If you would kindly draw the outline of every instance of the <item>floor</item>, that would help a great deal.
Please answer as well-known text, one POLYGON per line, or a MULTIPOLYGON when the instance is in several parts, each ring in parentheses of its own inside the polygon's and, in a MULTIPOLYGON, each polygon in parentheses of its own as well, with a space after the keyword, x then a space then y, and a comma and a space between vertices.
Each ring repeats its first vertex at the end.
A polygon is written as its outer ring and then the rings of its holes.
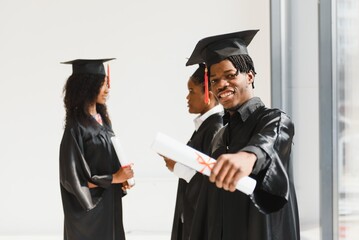
MULTIPOLYGON (((169 234, 165 234, 161 233, 160 234, 150 233, 131 233, 126 235, 126 240, 169 240, 170 238, 169 234)), ((0 240, 63 240, 62 236, 0 236, 0 240)))
MULTIPOLYGON (((149 232, 143 232, 137 231, 139 232, 131 232, 127 233, 126 238, 126 240, 169 240, 170 238, 170 233, 162 232, 163 233, 149 232)), ((62 240, 62 236, 0 236, 0 240, 62 240)), ((319 231, 315 229, 314 230, 310 230, 302 232, 301 240, 319 240, 319 231)))

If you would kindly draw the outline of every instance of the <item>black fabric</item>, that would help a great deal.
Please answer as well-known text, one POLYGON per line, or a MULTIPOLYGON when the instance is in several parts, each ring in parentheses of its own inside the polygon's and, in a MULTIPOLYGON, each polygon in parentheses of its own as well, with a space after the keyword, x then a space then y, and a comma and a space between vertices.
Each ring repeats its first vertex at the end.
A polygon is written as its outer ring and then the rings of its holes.
POLYGON ((205 68, 206 68, 205 64, 203 64, 201 63, 194 73, 193 72, 192 77, 197 79, 199 83, 204 83, 205 77, 205 68))
POLYGON ((101 126, 92 118, 92 126, 84 126, 77 122, 70 124, 65 128, 60 147, 60 184, 64 215, 64 240, 125 240, 122 218, 122 198, 124 194, 120 184, 111 184, 112 180, 112 175, 120 168, 120 164, 114 150, 110 137, 114 135, 110 126, 101 126), (88 189, 88 182, 96 184, 97 188, 88 189))
POLYGON ((112 60, 116 59, 114 58, 109 58, 105 59, 78 59, 65 62, 62 62, 62 64, 71 64, 72 66, 73 74, 96 74, 106 76, 105 68, 104 67, 103 63, 112 60))
POLYGON ((201 39, 196 45, 191 55, 186 64, 187 66, 204 62, 208 66, 221 61, 231 56, 239 55, 244 54, 248 54, 247 46, 249 45, 253 38, 259 30, 247 30, 243 31, 212 36, 201 39))
POLYGON ((257 180, 257 185, 252 195, 248 196, 239 191, 231 192, 220 189, 207 180, 203 182, 193 223, 190 240, 300 240, 299 229, 299 219, 295 192, 290 169, 290 155, 294 130, 294 125, 286 114, 279 110, 266 108, 259 98, 253 98, 239 108, 236 113, 229 117, 229 123, 216 135, 212 145, 212 157, 216 159, 223 153, 235 153, 239 151, 247 151, 257 154, 258 159, 250 176, 257 180))
MULTIPOLYGON (((179 179, 178 186, 177 195, 174 218, 172 232, 171 236, 171 240, 188 240, 192 226, 192 220, 197 207, 198 196, 201 189, 204 176, 200 173, 197 172, 188 184, 184 179, 179 179), (180 218, 183 216, 184 221, 180 218)), ((223 125, 222 118, 223 114, 217 113, 208 117, 201 125, 198 130, 194 132, 191 138, 187 144, 195 149, 208 155, 210 154, 210 150, 211 142, 214 136, 223 125)))

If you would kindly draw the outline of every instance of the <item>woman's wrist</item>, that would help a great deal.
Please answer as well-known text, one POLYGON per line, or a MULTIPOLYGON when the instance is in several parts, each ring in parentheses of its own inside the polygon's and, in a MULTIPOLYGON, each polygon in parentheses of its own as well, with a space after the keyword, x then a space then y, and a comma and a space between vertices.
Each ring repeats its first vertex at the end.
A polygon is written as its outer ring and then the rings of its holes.
POLYGON ((112 182, 110 183, 115 184, 119 183, 119 181, 116 175, 117 174, 112 174, 112 182))

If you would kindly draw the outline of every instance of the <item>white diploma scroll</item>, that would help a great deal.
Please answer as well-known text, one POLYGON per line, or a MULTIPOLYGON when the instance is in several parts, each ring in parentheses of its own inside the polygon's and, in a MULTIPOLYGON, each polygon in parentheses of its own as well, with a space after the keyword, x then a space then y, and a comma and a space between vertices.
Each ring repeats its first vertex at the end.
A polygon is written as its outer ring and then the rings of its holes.
MULTIPOLYGON (((120 140, 114 136, 110 138, 113 144, 116 154, 119 160, 122 167, 130 167, 130 166, 132 163, 128 161, 128 160, 127 156, 126 156, 121 144, 120 140)), ((127 181, 130 186, 134 186, 135 185, 135 181, 134 178, 131 178, 127 180, 127 181)))
MULTIPOLYGON (((212 158, 172 138, 164 134, 159 132, 156 136, 154 141, 152 144, 152 149, 161 155, 183 164, 205 175, 209 176, 211 172, 212 168, 216 161, 212 158)), ((248 195, 252 194, 256 185, 256 180, 247 176, 240 179, 237 184, 236 189, 248 195)))

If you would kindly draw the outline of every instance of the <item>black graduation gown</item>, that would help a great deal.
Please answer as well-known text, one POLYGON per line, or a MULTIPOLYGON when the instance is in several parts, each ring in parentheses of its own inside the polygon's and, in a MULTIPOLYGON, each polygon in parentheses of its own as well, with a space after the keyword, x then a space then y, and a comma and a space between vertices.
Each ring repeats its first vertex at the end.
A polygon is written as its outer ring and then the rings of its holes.
MULTIPOLYGON (((203 175, 197 172, 188 184, 185 180, 180 178, 178 183, 178 187, 176 203, 171 238, 171 240, 188 240, 191 228, 193 216, 196 209, 198 199, 198 195, 202 184, 203 175), (183 213, 183 224, 181 219, 183 213)), ((210 154, 210 150, 211 142, 214 136, 223 125, 222 113, 217 113, 208 117, 201 125, 198 130, 194 132, 192 136, 187 145, 208 155, 210 154)))
POLYGON ((257 180, 257 184, 253 194, 248 196, 239 191, 231 192, 220 189, 207 180, 203 182, 196 213, 193 222, 193 229, 190 240, 300 240, 299 221, 296 197, 290 169, 290 155, 294 130, 293 124, 286 114, 279 110, 266 108, 259 98, 252 98, 240 107, 236 113, 230 117, 229 123, 221 129, 213 141, 212 148, 212 157, 216 159, 223 153, 235 153, 239 151, 245 151, 255 153, 258 159, 250 176, 257 180))
POLYGON ((64 215, 64 240, 125 240, 122 218, 122 196, 124 195, 121 184, 111 184, 112 180, 112 175, 121 167, 113 147, 110 137, 114 135, 110 126, 102 126, 94 120, 92 126, 84 126, 76 122, 65 128, 60 147, 60 184, 64 215), (99 187, 90 189, 88 187, 88 181, 95 184, 99 187))

